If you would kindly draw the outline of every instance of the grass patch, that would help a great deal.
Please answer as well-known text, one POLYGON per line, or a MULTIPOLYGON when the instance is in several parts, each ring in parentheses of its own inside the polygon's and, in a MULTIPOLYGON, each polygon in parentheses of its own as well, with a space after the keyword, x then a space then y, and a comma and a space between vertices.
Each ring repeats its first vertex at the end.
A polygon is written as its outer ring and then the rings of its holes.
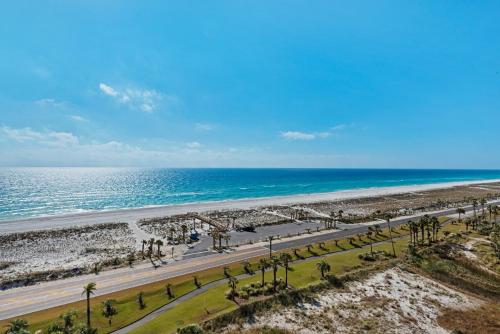
MULTIPOLYGON (((169 310, 145 325, 131 332, 134 334, 163 334, 174 333, 178 328, 191 323, 200 323, 211 319, 223 313, 235 310, 240 306, 225 298, 225 293, 228 289, 227 285, 223 285, 209 290, 180 304, 173 309, 169 310)), ((328 255, 323 257, 306 260, 298 263, 292 263, 291 268, 294 270, 289 272, 289 283, 295 288, 304 288, 321 282, 320 274, 315 264, 321 259, 325 260, 331 265, 332 269, 331 273, 335 275, 343 274, 362 267, 367 264, 358 258, 359 254, 366 252, 367 248, 361 248, 346 252, 328 255)), ((395 247, 398 254, 402 254, 406 248, 407 242, 406 237, 395 241, 395 247)), ((256 275, 239 281, 239 286, 260 282, 260 275, 256 275)), ((386 243, 374 246, 374 250, 384 251, 392 251, 391 243, 386 243)), ((278 271, 278 277, 283 280, 286 272, 281 267, 278 271)), ((265 273, 265 281, 272 281, 272 272, 269 271, 265 273)))
MULTIPOLYGON (((193 275, 189 274, 121 291, 101 296, 91 298, 91 315, 92 325, 99 329, 99 333, 108 333, 131 323, 141 318, 151 312, 185 294, 196 289, 193 279, 193 275), (115 307, 119 313, 113 317, 111 326, 108 321, 102 314, 102 302, 108 299, 112 299, 116 301, 115 307), (137 295, 140 291, 144 292, 144 298, 147 306, 141 310, 136 300, 137 295), (171 283, 174 296, 173 300, 168 298, 165 288, 167 283, 171 283)), ((59 315, 68 310, 73 309, 77 311, 77 316, 76 323, 85 321, 85 301, 76 302, 25 315, 21 317, 29 322, 31 331, 41 329, 45 332, 50 325, 59 320, 59 315)), ((223 277, 223 267, 217 267, 196 273, 201 283, 205 284, 225 278, 223 277)), ((233 275, 238 275, 243 274, 244 270, 241 264, 236 263, 228 266, 233 275)), ((0 328, 4 328, 12 318, 0 321, 0 328)), ((256 267, 256 263, 252 265, 256 267)))
MULTIPOLYGON (((133 322, 175 299, 167 299, 165 288, 167 283, 172 284, 172 289, 176 298, 196 289, 192 278, 193 274, 189 274, 102 296, 92 298, 92 324, 99 329, 99 333, 108 333, 133 322), (108 325, 108 321, 102 314, 102 302, 108 299, 115 299, 118 313, 113 319, 112 324, 108 325), (144 292, 146 307, 142 311, 136 301, 136 296, 140 291, 144 292)), ((333 274, 340 274, 360 267, 364 265, 363 261, 358 258, 359 253, 366 253, 370 243, 388 241, 388 230, 383 228, 379 235, 374 233, 371 238, 363 234, 360 241, 357 236, 354 243, 345 238, 337 241, 330 240, 321 244, 313 244, 309 252, 305 246, 295 250, 299 256, 295 255, 293 250, 285 250, 295 259, 307 259, 315 255, 324 257, 331 265, 333 274), (346 250, 350 252, 341 252, 346 250)), ((224 285, 212 289, 183 303, 168 311, 158 318, 165 319, 159 324, 174 332, 177 327, 193 322, 200 322, 238 307, 233 303, 224 298, 224 292, 228 288, 224 285), (183 309, 185 313, 179 311, 183 309)), ((77 322, 83 322, 85 318, 85 302, 81 301, 25 315, 21 317, 29 322, 31 332, 40 329, 46 331, 49 325, 58 320, 60 314, 70 309, 77 310, 77 322)), ((291 264, 292 269, 289 273, 289 284, 296 288, 301 288, 320 281, 320 275, 316 267, 317 257, 313 260, 305 261, 301 263, 295 262, 291 264)), ((203 285, 224 278, 222 266, 195 273, 203 285)), ((254 258, 249 260, 251 268, 255 271, 256 275, 241 281, 239 286, 260 281, 260 273, 257 265, 259 258, 254 258)), ((245 272, 243 265, 239 262, 228 266, 232 275, 239 275, 245 272)), ((396 250, 400 255, 406 247, 407 237, 395 241, 396 250)), ((374 251, 381 250, 393 252, 389 241, 379 245, 373 245, 374 251)), ((406 235, 408 231, 402 226, 394 227, 393 234, 395 238, 406 235)), ((444 229, 453 231, 460 228, 458 225, 447 224, 444 229)), ((11 319, 0 321, 0 328, 4 328, 11 319)), ((267 281, 271 280, 272 273, 268 271, 264 276, 267 281)), ((278 271, 278 277, 284 278, 284 268, 278 271)), ((157 333, 170 333, 163 330, 157 333)), ((155 319, 150 326, 154 327, 155 319)))

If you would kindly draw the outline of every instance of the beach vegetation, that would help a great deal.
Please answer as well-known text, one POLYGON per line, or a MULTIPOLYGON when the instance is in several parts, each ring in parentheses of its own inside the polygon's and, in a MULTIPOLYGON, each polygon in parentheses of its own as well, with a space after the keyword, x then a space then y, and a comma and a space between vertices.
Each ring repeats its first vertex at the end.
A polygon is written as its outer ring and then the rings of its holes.
POLYGON ((196 324, 192 324, 182 328, 178 328, 177 331, 178 334, 203 334, 204 332, 202 328, 201 328, 196 324))
POLYGON ((326 273, 330 272, 331 268, 330 264, 324 260, 322 260, 316 264, 317 267, 321 274, 321 279, 325 279, 326 277, 326 273))
MULTIPOLYGON (((116 301, 117 315, 113 317, 111 326, 97 307, 92 313, 93 325, 97 325, 100 333, 106 333, 123 326, 197 288, 192 276, 188 275, 163 281, 95 298, 100 306, 104 300, 112 298, 116 301), (138 309, 134 292, 143 291, 148 303, 144 310, 138 309), (176 295, 172 298, 165 298, 167 283, 171 283, 176 295)), ((191 298, 165 313, 182 320, 185 324, 199 321, 226 311, 235 307, 225 302, 224 286, 211 288, 200 295, 191 298), (189 304, 188 309, 183 308, 185 303, 189 304)), ((286 289, 285 282, 277 279, 282 276, 294 289, 299 288, 322 281, 320 273, 315 267, 317 262, 312 255, 308 253, 306 247, 296 249, 296 253, 303 254, 304 261, 294 262, 297 258, 292 250, 281 251, 290 255, 293 260, 293 271, 286 270, 285 263, 282 258, 276 276, 276 290, 281 291, 286 289)), ((353 248, 346 239, 325 241, 326 251, 318 248, 317 253, 324 258, 332 267, 332 271, 337 274, 364 266, 363 261, 357 257, 359 253, 363 253, 363 248, 352 252, 341 252, 353 248)), ((269 265, 265 266, 264 274, 257 277, 240 278, 239 275, 245 273, 244 266, 240 263, 228 265, 232 275, 238 278, 241 288, 237 290, 241 298, 274 294, 274 270, 269 270, 269 265), (272 282, 267 285, 265 281, 272 282)), ((30 328, 46 328, 65 309, 72 307, 80 308, 79 303, 75 303, 68 306, 38 312, 27 317, 31 324, 30 328)), ((200 283, 206 284, 224 278, 223 268, 219 267, 197 273, 200 283)), ((383 243, 373 244, 374 252, 384 250, 391 254, 391 244, 383 242, 388 239, 387 234, 382 232, 380 236, 374 236, 375 240, 383 243)), ((162 329, 152 326, 157 329, 149 333, 170 333, 182 325, 175 321, 162 329)), ((260 258, 247 260, 253 270, 261 270, 260 258)), ((401 238, 395 241, 395 246, 399 253, 408 239, 401 238)), ((368 246, 367 239, 363 245, 368 246)), ((446 230, 451 225, 446 225, 446 230)))
POLYGON ((137 303, 139 306, 139 307, 141 310, 146 308, 146 304, 145 300, 144 293, 143 291, 140 291, 137 296, 137 303))
POLYGON ((110 326, 112 323, 112 318, 118 313, 117 310, 114 305, 116 302, 113 300, 109 299, 103 302, 103 308, 102 313, 104 317, 108 319, 110 326))
POLYGON ((30 334, 30 332, 28 329, 28 322, 24 319, 16 319, 11 321, 10 321, 7 326, 7 331, 6 329, 5 334, 30 334))
POLYGON ((90 299, 91 295, 95 293, 96 288, 96 284, 93 282, 89 283, 83 287, 83 290, 82 295, 85 295, 86 299, 86 320, 87 328, 91 328, 91 314, 90 299))
POLYGON ((175 297, 174 293, 173 292, 173 285, 171 283, 167 283, 165 288, 165 292, 168 298, 171 299, 175 297))

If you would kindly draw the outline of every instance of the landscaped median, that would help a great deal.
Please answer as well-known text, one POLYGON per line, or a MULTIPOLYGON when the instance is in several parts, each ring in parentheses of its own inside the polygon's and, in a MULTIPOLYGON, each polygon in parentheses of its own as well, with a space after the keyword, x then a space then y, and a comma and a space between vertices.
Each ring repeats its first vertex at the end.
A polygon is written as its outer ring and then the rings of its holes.
MULTIPOLYGON (((100 333, 108 333, 132 323, 181 296, 191 292, 197 289, 192 275, 186 275, 102 296, 91 298, 92 310, 92 326, 98 328, 100 333), (111 320, 111 325, 103 313, 103 301, 113 299, 117 313, 111 320), (144 294, 145 308, 141 309, 137 301, 137 296, 141 290, 144 294), (171 284, 172 298, 167 297, 166 284, 171 284)), ((346 239, 325 242, 295 249, 286 250, 279 253, 287 252, 296 260, 300 259, 300 262, 290 263, 293 271, 289 271, 289 284, 295 288, 300 288, 320 281, 320 274, 316 267, 319 257, 323 257, 331 265, 333 274, 340 274, 367 265, 366 261, 359 259, 359 255, 370 251, 370 243, 382 242, 388 240, 388 232, 385 228, 378 233, 373 232, 370 237, 365 234, 346 239), (315 259, 306 260, 311 257, 315 259)), ((226 298, 224 293, 229 287, 224 283, 177 305, 142 327, 136 329, 133 333, 173 333, 177 328, 190 323, 203 321, 225 312, 236 309, 238 305, 226 298)), ((83 301, 21 316, 30 323, 30 329, 34 331, 40 329, 45 331, 52 323, 60 321, 59 314, 74 308, 77 312, 77 322, 83 322, 85 318, 85 302, 83 301)), ((214 281, 226 279, 222 266, 196 273, 199 282, 204 285, 214 281)), ((400 239, 395 240, 396 253, 401 254, 406 247, 407 239, 401 237, 409 232, 399 227, 394 229, 393 237, 400 239)), ((256 275, 248 278, 241 279, 238 286, 260 281, 260 276, 257 270, 259 258, 254 258, 249 261, 252 270, 256 271, 256 275)), ((236 276, 246 273, 242 263, 228 265, 227 269, 232 276, 236 276)), ((390 253, 392 249, 390 242, 373 245, 373 251, 384 250, 390 253)), ((267 271, 265 275, 266 282, 272 280, 272 272, 267 271)), ((278 272, 278 277, 284 277, 284 271, 281 267, 278 272)), ((1 329, 5 326, 9 320, 0 321, 1 329)), ((447 225, 447 229, 454 225, 447 225)))
MULTIPOLYGON (((185 302, 166 312, 145 325, 131 332, 135 334, 147 334, 174 333, 178 327, 182 327, 191 323, 198 323, 212 318, 221 314, 238 308, 237 304, 229 300, 225 297, 225 293, 229 288, 225 285, 214 288, 185 302)), ((300 288, 312 284, 320 282, 320 273, 316 267, 319 258, 314 258, 296 264, 292 264, 293 271, 289 271, 289 284, 295 288, 300 288)), ((333 274, 341 274, 361 267, 365 264, 359 259, 358 255, 366 252, 370 248, 365 246, 364 248, 324 256, 323 258, 331 265, 333 274)), ((260 276, 257 272, 256 275, 252 277, 240 280, 239 285, 243 286, 247 284, 260 282, 260 276)), ((396 252, 399 254, 406 248, 407 240, 404 238, 395 241, 396 252)), ((392 249, 390 243, 387 242, 374 246, 374 251, 380 250, 384 250, 388 252, 392 249)), ((265 275, 265 281, 272 281, 272 272, 267 271, 265 275)), ((284 269, 281 268, 277 273, 280 278, 284 278, 284 269)))

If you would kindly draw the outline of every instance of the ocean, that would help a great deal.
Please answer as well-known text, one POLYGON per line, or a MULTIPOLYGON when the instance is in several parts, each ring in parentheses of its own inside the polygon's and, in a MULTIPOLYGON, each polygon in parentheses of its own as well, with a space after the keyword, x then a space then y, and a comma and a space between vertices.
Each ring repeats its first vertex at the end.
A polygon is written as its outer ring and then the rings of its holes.
POLYGON ((0 220, 9 220, 49 215, 174 204, 237 199, 328 192, 361 188, 383 187, 463 181, 500 179, 500 170, 364 169, 186 169, 138 168, 0 168, 0 220))

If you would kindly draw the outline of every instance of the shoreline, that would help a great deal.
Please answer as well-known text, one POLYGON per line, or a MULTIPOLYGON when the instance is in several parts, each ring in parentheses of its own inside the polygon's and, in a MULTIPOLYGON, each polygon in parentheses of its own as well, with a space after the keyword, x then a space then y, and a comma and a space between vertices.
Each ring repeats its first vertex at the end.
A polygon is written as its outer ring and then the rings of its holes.
POLYGON ((288 195, 237 199, 233 200, 211 201, 130 208, 96 211, 81 212, 10 220, 0 221, 0 234, 52 229, 93 224, 122 222, 131 223, 143 218, 149 218, 169 215, 182 214, 193 211, 229 210, 236 209, 248 209, 261 206, 289 205, 327 201, 338 201, 359 198, 365 198, 450 188, 461 186, 498 183, 500 179, 489 179, 485 180, 445 182, 414 185, 384 187, 360 188, 319 193, 288 195))

